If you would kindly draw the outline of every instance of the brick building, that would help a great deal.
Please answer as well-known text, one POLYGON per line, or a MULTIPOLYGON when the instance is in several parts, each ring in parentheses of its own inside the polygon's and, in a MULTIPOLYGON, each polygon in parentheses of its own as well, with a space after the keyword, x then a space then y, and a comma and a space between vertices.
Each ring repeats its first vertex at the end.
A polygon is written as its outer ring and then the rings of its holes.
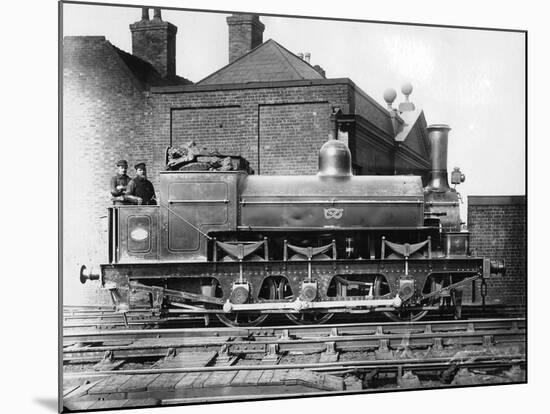
MULTIPOLYGON (((65 281, 72 283, 79 263, 102 262, 106 256, 106 207, 110 205, 108 185, 116 160, 124 157, 132 165, 142 160, 147 163, 149 177, 158 189, 158 172, 164 169, 166 147, 180 145, 192 140, 198 145, 245 157, 258 174, 314 174, 317 170, 317 151, 328 138, 344 140, 351 151, 355 174, 416 174, 426 176, 430 166, 425 114, 407 101, 393 109, 394 94, 384 96, 388 107, 380 105, 348 78, 329 79, 322 68, 291 52, 273 40, 263 41, 264 26, 258 16, 245 14, 229 16, 227 20, 229 35, 229 63, 195 84, 176 74, 176 26, 162 20, 161 11, 156 8, 152 19, 145 8, 140 20, 130 26, 132 37, 132 53, 122 51, 101 36, 70 36, 63 39, 63 186, 65 281)), ((66 292, 81 291, 83 286, 73 284, 66 292)))
POLYGON ((527 259, 526 236, 526 196, 468 196, 468 226, 471 233, 471 247, 478 255, 495 259, 503 259, 506 264, 506 273, 502 278, 492 279, 488 282, 488 292, 487 303, 498 304, 513 304, 526 305, 526 267, 527 259))

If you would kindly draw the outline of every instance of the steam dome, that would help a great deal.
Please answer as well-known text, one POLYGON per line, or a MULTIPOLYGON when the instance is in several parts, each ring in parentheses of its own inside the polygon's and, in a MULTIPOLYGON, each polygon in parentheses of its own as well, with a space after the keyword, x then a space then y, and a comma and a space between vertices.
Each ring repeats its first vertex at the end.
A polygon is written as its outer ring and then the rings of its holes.
POLYGON ((349 149, 343 142, 336 140, 328 140, 321 148, 319 152, 319 169, 318 176, 324 176, 343 177, 352 176, 351 161, 351 154, 349 149))

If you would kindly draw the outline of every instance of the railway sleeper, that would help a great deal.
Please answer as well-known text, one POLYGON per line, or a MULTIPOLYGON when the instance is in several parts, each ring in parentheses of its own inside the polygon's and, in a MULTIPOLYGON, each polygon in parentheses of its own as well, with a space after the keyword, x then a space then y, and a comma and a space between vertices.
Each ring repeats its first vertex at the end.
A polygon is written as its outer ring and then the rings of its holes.
POLYGON ((99 371, 105 371, 114 370, 125 363, 126 361, 122 359, 115 359, 113 351, 108 350, 104 354, 102 360, 93 366, 94 370, 99 371))
POLYGON ((339 358, 339 353, 336 349, 336 343, 334 342, 326 342, 326 349, 320 356, 319 363, 337 362, 339 358))
POLYGON ((276 344, 268 344, 265 356, 261 359, 261 364, 268 365, 274 365, 278 364, 281 358, 279 354, 279 345, 275 343, 276 344))

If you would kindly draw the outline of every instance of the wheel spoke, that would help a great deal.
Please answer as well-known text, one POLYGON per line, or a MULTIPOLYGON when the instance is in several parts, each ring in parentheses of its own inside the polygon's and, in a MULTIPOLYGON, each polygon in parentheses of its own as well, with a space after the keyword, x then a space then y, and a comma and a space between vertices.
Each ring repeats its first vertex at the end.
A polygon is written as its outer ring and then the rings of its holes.
MULTIPOLYGON (((249 327, 258 326, 268 318, 269 314, 264 314, 256 312, 233 312, 235 313, 221 314, 216 314, 219 320, 226 325, 232 327, 249 327)), ((261 290, 260 299, 265 299, 272 300, 277 298, 276 282, 272 279, 268 279, 265 286, 261 290)))
POLYGON ((231 327, 250 327, 257 326, 263 322, 270 315, 266 314, 248 314, 230 313, 228 314, 216 314, 217 318, 225 325, 231 327))
POLYGON ((285 316, 293 322, 300 325, 318 324, 322 324, 326 322, 331 319, 334 315, 333 313, 311 312, 305 313, 305 312, 297 315, 292 313, 285 314, 285 316))
MULTIPOLYGON (((393 321, 398 322, 410 322, 417 321, 423 318, 428 312, 427 310, 408 310, 402 307, 398 310, 394 311, 389 311, 383 312, 386 317, 393 321)), ((375 296, 380 298, 390 296, 391 290, 387 281, 382 275, 376 275, 374 283, 374 292, 375 296)))
MULTIPOLYGON (((299 314, 289 313, 285 313, 285 316, 294 323, 299 325, 316 324, 321 324, 327 321, 332 318, 333 314, 331 313, 309 312, 304 312, 299 314)), ((293 293, 287 280, 285 278, 281 279, 281 280, 277 289, 278 299, 286 301, 293 301, 295 297, 293 293)))

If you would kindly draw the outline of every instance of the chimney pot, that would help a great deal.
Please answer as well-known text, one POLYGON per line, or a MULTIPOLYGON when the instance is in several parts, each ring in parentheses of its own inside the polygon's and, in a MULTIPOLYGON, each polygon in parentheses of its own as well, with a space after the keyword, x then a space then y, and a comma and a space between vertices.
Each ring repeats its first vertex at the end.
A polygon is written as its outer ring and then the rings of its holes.
POLYGON ((309 63, 310 61, 311 54, 308 52, 306 52, 304 56, 306 62, 309 63))
POLYGON ((315 65, 314 68, 315 70, 325 78, 326 78, 326 73, 324 69, 319 65, 315 65))
POLYGON ((144 21, 149 21, 149 8, 145 7, 143 7, 142 10, 142 16, 141 20, 144 21))
POLYGON ((161 15, 161 9, 159 8, 154 8, 154 14, 153 19, 156 20, 162 20, 161 15))

